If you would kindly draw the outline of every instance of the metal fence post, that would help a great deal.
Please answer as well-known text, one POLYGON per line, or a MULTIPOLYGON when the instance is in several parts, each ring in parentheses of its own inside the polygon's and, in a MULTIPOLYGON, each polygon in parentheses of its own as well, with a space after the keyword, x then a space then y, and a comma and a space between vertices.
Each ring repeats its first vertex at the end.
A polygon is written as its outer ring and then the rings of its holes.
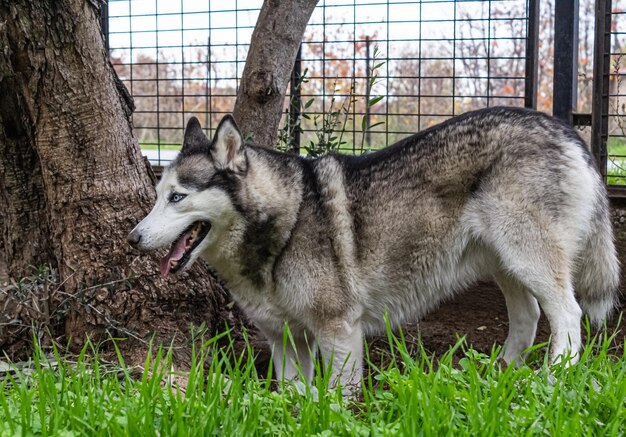
POLYGON ((368 35, 365 38, 366 59, 365 60, 366 64, 365 68, 366 72, 366 87, 365 110, 365 144, 369 147, 371 143, 370 122, 371 124, 371 112, 369 102, 370 100, 371 88, 370 84, 371 80, 370 50, 370 39, 368 35))
POLYGON ((577 105, 577 82, 578 48, 579 0, 555 0, 555 30, 553 93, 553 115, 572 125, 572 115, 577 105))
POLYGON ((594 48, 592 118, 591 149, 601 174, 606 180, 607 170, 607 147, 609 108, 610 64, 611 38, 611 22, 612 0, 596 0, 595 7, 595 25, 594 48))
POLYGON ((108 2, 100 2, 99 11, 99 18, 101 30, 104 40, 106 50, 109 52, 109 27, 108 20, 109 22, 108 13, 108 2))
POLYGON ((528 20, 527 24, 525 72, 525 85, 524 106, 527 108, 537 109, 537 103, 538 69, 538 52, 540 9, 540 0, 528 0, 527 9, 528 20))
POLYGON ((298 50, 291 75, 290 84, 289 127, 290 125, 289 133, 292 153, 299 154, 300 152, 300 129, 298 126, 301 114, 301 73, 302 43, 298 50))

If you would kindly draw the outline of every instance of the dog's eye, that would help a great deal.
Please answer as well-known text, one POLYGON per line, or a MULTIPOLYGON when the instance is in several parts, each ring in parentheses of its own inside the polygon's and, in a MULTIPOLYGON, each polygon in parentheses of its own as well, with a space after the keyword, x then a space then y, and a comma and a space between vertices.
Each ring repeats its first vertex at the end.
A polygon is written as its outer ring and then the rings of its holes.
POLYGON ((169 200, 171 203, 175 203, 179 202, 185 198, 186 196, 186 194, 176 193, 178 192, 172 192, 169 198, 169 200))

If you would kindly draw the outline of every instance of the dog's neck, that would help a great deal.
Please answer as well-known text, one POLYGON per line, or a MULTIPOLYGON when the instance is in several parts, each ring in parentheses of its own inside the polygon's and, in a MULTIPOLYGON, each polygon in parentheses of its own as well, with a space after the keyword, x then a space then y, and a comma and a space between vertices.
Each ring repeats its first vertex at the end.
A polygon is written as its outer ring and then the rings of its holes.
POLYGON ((298 171, 298 158, 250 146, 246 151, 248 155, 248 167, 240 188, 236 194, 238 203, 242 206, 240 216, 234 217, 227 232, 229 236, 207 251, 204 257, 235 292, 239 289, 255 289, 259 291, 274 286, 273 270, 276 263, 287 244, 297 220, 301 202, 303 188, 301 172, 298 171))

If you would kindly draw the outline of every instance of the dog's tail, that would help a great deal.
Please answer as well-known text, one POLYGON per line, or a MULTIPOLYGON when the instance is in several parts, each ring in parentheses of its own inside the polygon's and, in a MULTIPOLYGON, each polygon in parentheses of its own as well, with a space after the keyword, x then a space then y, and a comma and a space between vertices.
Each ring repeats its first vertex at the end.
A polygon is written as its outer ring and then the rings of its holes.
POLYGON ((607 319, 616 306, 617 302, 620 273, 620 267, 616 252, 608 202, 605 190, 603 185, 600 190, 594 214, 591 223, 591 229, 579 258, 575 288, 577 298, 583 312, 587 314, 592 324, 597 326, 607 319))

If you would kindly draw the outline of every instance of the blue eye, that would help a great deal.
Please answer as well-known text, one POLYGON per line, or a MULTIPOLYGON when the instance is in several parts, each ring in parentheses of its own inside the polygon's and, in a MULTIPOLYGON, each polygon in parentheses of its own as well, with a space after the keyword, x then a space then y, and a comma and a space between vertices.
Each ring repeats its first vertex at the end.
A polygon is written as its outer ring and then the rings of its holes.
POLYGON ((179 202, 185 198, 186 196, 186 194, 176 193, 178 192, 172 192, 169 198, 169 200, 171 203, 175 203, 179 202))

